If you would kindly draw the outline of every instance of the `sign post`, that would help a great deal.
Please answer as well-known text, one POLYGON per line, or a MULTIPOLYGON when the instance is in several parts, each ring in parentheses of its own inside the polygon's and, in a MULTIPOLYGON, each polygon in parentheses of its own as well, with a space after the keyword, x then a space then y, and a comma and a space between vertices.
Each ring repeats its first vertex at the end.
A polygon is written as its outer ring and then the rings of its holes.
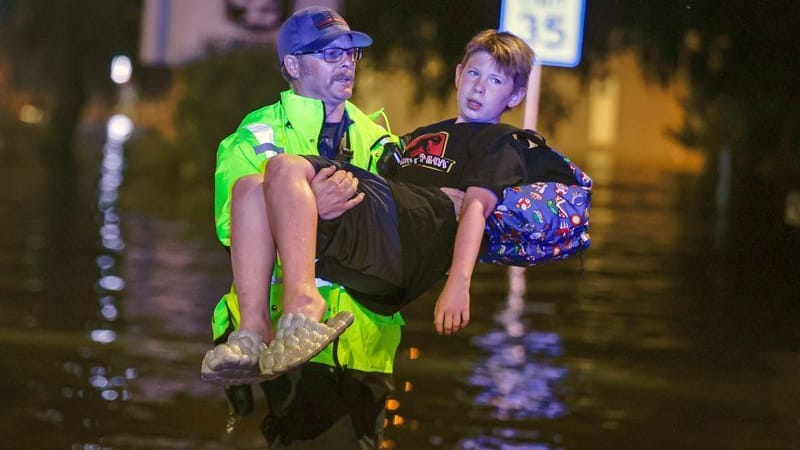
POLYGON ((541 65, 568 67, 575 67, 580 62, 585 8, 585 0, 503 0, 501 6, 500 30, 511 32, 523 39, 533 48, 536 56, 529 82, 525 107, 524 128, 536 129, 538 116, 538 108, 541 74, 541 65))
MULTIPOLYGON (((529 79, 523 117, 523 127, 535 131, 537 127, 542 65, 566 67, 575 67, 580 63, 585 9, 585 0, 502 0, 501 9, 500 30, 510 32, 520 37, 533 48, 535 55, 534 65, 529 79)), ((524 268, 511 266, 509 270, 509 281, 510 285, 509 308, 518 311, 525 288, 524 268)))

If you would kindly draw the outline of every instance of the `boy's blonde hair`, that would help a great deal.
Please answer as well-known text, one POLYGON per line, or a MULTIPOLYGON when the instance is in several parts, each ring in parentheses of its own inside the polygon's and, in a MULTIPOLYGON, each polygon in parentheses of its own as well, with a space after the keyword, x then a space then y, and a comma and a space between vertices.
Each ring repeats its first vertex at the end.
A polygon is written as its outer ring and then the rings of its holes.
POLYGON ((533 65, 534 51, 525 41, 510 32, 499 32, 493 29, 488 29, 480 32, 471 39, 466 46, 464 56, 460 64, 464 66, 471 55, 479 51, 485 51, 490 54, 498 68, 506 75, 513 78, 515 89, 527 87, 529 76, 533 65))

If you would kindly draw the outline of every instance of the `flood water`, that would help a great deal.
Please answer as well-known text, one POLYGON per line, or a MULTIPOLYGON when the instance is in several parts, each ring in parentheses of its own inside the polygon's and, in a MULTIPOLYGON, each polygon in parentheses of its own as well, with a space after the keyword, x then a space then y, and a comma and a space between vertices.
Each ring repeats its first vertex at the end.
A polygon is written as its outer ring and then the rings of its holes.
MULTIPOLYGON (((453 338, 437 337, 432 324, 432 296, 416 303, 404 313, 407 323, 396 366, 397 391, 391 402, 384 447, 402 449, 800 449, 800 355, 797 258, 754 253, 726 259, 715 245, 724 226, 714 220, 713 210, 700 194, 696 175, 654 170, 615 172, 596 179, 592 215, 592 246, 582 262, 577 258, 512 274, 500 266, 480 266, 473 285, 471 326, 453 338)), ((183 197, 149 188, 147 180, 123 178, 118 156, 103 156, 100 144, 83 147, 80 176, 73 183, 52 187, 32 149, 7 142, 0 169, 5 188, 0 193, 0 365, 2 369, 0 423, 3 449, 245 449, 266 448, 256 428, 263 410, 239 423, 231 436, 224 431, 227 408, 222 391, 199 380, 199 362, 210 341, 210 311, 230 281, 227 256, 214 239, 210 203, 206 215, 189 214, 183 197)))

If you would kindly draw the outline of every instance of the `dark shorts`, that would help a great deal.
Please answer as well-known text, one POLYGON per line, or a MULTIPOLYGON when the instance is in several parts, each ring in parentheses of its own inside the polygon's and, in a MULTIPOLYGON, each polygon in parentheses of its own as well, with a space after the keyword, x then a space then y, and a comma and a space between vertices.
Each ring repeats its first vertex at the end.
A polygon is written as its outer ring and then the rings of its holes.
POLYGON ((384 314, 391 313, 375 305, 373 300, 400 298, 404 296, 401 246, 396 207, 390 186, 382 177, 347 163, 333 161, 317 156, 304 156, 314 167, 316 171, 332 165, 350 172, 359 180, 358 190, 366 195, 361 203, 334 220, 318 222, 316 276, 346 287, 356 299, 369 308, 384 314))

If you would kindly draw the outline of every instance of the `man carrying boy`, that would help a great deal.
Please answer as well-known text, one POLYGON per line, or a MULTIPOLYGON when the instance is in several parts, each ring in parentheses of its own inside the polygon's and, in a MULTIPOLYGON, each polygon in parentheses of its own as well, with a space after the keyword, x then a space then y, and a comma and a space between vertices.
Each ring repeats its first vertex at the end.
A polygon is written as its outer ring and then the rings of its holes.
MULTIPOLYGON (((360 303, 381 314, 391 314, 421 294, 449 271, 445 285, 436 303, 434 318, 439 334, 453 334, 469 323, 469 283, 480 249, 486 218, 502 195, 504 188, 525 183, 528 177, 522 152, 529 144, 511 137, 477 148, 481 132, 499 122, 500 116, 523 101, 534 52, 519 37, 487 30, 476 35, 467 46, 465 56, 455 71, 459 117, 416 130, 407 144, 397 173, 389 182, 368 172, 316 156, 298 157, 279 155, 269 161, 263 195, 267 217, 242 233, 248 239, 267 236, 268 248, 246 246, 249 260, 271 263, 280 251, 287 292, 283 301, 298 313, 284 315, 278 323, 277 339, 259 356, 261 376, 274 377, 302 363, 308 356, 308 344, 322 316, 324 301, 313 289, 314 272, 345 285, 360 303), (317 228, 317 212, 310 182, 317 172, 333 165, 353 171, 365 200, 333 222, 323 220, 317 228), (453 188, 465 191, 460 211, 454 213, 453 188)), ((252 196, 243 211, 258 209, 259 196, 252 196)), ((265 308, 267 298, 253 299, 253 307, 265 308)))

